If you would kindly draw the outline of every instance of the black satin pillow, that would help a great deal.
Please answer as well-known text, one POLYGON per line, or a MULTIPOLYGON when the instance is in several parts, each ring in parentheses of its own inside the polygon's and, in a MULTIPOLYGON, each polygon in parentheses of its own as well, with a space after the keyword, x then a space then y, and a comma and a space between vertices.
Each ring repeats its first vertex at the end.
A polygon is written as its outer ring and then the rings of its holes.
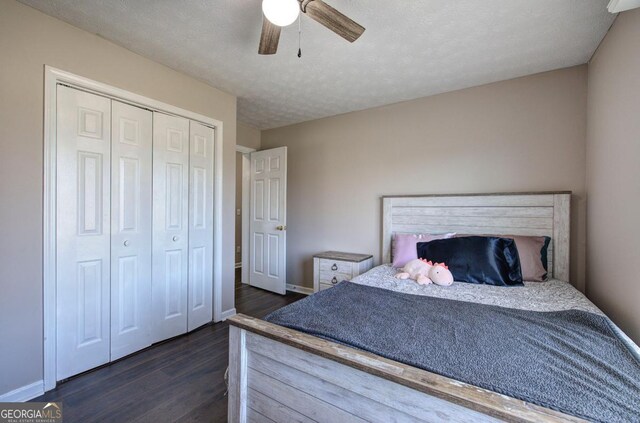
POLYGON ((500 286, 506 286, 523 285, 521 267, 517 248, 514 239, 494 237, 470 236, 468 237, 437 240, 417 244, 418 257, 435 262, 444 262, 452 273, 455 281, 479 284, 486 284, 500 286))

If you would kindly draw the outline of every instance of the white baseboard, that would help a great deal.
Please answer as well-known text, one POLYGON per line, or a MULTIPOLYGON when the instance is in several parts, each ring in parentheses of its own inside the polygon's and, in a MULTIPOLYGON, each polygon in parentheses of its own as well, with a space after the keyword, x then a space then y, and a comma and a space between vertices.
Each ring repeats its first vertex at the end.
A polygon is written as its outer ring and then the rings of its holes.
POLYGON ((1 395, 0 396, 0 402, 23 402, 27 401, 44 394, 44 384, 43 380, 41 380, 31 384, 21 387, 1 395))
POLYGON ((234 308, 232 308, 221 313, 220 318, 221 316, 221 321, 223 321, 235 315, 236 313, 236 309, 234 308))
POLYGON ((306 295, 310 295, 314 293, 314 292, 313 288, 304 287, 299 285, 287 284, 286 287, 287 290, 290 291, 301 293, 306 295))

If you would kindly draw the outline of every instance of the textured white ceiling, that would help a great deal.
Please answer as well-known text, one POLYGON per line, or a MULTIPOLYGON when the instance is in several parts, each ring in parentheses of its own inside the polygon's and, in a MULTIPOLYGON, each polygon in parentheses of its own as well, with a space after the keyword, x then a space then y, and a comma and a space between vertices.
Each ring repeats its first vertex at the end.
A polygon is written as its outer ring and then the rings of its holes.
POLYGON ((307 17, 302 18, 303 59, 297 57, 297 24, 283 29, 278 55, 260 57, 257 52, 261 23, 261 0, 19 0, 44 12, 113 41, 133 51, 207 82, 238 97, 238 120, 258 128, 265 129, 426 96, 587 62, 615 18, 606 11, 607 0, 325 0, 367 28, 364 35, 352 45, 307 17))

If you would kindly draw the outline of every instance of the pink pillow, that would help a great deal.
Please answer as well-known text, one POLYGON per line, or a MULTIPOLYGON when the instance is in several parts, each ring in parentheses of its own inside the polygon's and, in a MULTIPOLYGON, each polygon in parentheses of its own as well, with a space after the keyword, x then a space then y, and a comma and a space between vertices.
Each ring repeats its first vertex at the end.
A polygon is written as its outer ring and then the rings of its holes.
POLYGON ((433 234, 395 234, 394 232, 392 243, 392 256, 393 260, 392 267, 401 268, 408 262, 417 258, 417 242, 429 242, 434 240, 451 238, 455 236, 457 233, 433 234))

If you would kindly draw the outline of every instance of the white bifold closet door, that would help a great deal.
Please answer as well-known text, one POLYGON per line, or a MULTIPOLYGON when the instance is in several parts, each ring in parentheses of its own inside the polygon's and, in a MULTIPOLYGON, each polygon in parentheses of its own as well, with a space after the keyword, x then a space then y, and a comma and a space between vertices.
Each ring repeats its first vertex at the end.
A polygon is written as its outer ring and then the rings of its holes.
POLYGON ((115 360, 151 345, 152 341, 151 334, 151 277, 152 185, 152 133, 153 117, 151 111, 129 105, 116 101, 112 101, 111 206, 111 360, 115 360))
POLYGON ((215 136, 214 129, 196 122, 190 121, 190 157, 189 228, 189 267, 188 300, 188 330, 190 331, 211 321, 213 317, 212 308, 213 252, 213 199, 214 171, 213 167, 214 141, 215 136))
POLYGON ((57 380, 63 379, 108 362, 110 358, 110 236, 110 208, 111 100, 63 86, 58 86, 57 91, 57 212, 57 246, 56 271, 57 335, 56 343, 57 369, 57 380))
POLYGON ((154 341, 163 340, 196 328, 212 320, 213 240, 213 175, 214 129, 183 118, 154 112, 153 183, 153 301, 154 341))
POLYGON ((214 129, 187 119, 147 110, 98 95, 59 85, 57 89, 57 220, 56 329, 57 381, 120 358, 158 342, 194 329, 212 320, 213 244, 214 129))
POLYGON ((151 344, 151 177, 152 115, 150 111, 63 86, 58 86, 57 211, 57 317, 57 379, 63 379, 132 353, 151 344))
POLYGON ((187 332, 187 299, 188 292, 189 232, 189 120, 160 113, 154 113, 153 180, 153 294, 153 330, 154 342, 169 338, 187 332))

